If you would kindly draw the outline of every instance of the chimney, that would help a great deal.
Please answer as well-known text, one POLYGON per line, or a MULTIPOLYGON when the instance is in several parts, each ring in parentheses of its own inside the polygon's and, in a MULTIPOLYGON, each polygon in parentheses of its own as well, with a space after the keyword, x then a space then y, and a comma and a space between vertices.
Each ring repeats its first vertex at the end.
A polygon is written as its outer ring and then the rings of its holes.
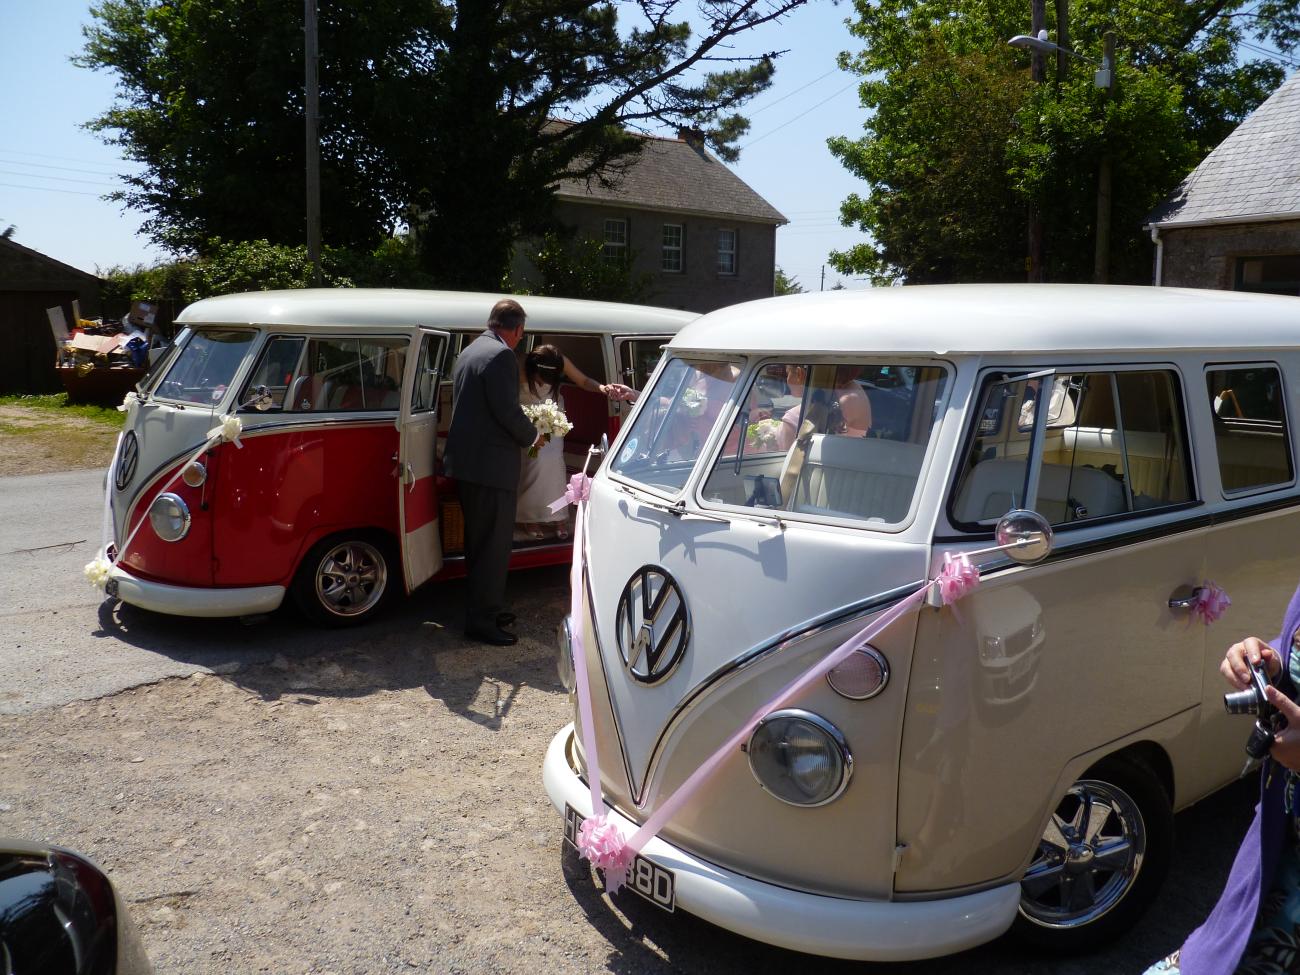
POLYGON ((682 127, 678 129, 678 138, 692 148, 698 152, 704 150, 704 134, 701 129, 694 127, 682 127))

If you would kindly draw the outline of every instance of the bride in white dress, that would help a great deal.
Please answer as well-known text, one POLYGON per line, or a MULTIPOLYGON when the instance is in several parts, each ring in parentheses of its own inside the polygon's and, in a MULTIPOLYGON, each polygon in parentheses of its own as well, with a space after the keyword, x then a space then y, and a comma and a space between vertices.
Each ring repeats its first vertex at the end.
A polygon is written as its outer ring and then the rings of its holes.
MULTIPOLYGON (((563 439, 555 438, 541 446, 536 457, 530 457, 527 449, 523 450, 517 498, 516 531, 536 540, 548 538, 567 539, 569 535, 569 507, 565 507, 556 512, 550 511, 549 504, 564 494, 567 481, 563 439)), ((596 392, 613 400, 629 400, 635 398, 635 391, 621 384, 602 384, 584 374, 555 346, 547 344, 536 347, 524 357, 521 372, 520 402, 522 406, 538 405, 549 399, 564 411, 564 402, 559 390, 561 382, 566 378, 580 389, 596 392)))

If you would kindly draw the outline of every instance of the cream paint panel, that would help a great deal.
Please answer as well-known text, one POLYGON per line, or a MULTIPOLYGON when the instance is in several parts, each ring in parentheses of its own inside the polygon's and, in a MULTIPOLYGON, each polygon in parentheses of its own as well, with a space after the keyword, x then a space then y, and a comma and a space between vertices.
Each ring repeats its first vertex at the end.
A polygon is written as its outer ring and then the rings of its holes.
POLYGON ((954 610, 924 610, 919 620, 901 754, 898 840, 909 845, 895 885, 899 892, 939 890, 983 883, 1013 875, 1038 841, 1043 807, 1054 802, 1057 779, 1071 759, 1201 703, 1205 632, 1167 609, 1171 594, 1203 577, 1204 533, 1194 532, 1032 567, 1015 568, 990 576, 954 610))
POLYGON ((1220 621, 1209 627, 1204 662, 1204 698, 1201 710, 1200 761, 1185 771, 1185 789, 1180 778, 1180 798, 1190 802, 1232 780, 1240 773, 1245 757, 1243 749, 1254 719, 1225 714, 1222 695, 1230 689, 1219 673, 1219 665, 1229 645, 1251 634, 1271 643, 1277 635, 1286 607, 1300 577, 1300 508, 1289 509, 1225 523, 1208 530, 1207 578, 1222 586, 1233 602, 1220 621))
POLYGON ((434 411, 414 415, 405 422, 401 432, 400 462, 403 467, 402 475, 395 479, 400 498, 403 556, 408 592, 422 584, 441 568, 442 557, 438 518, 411 532, 406 530, 406 501, 412 486, 422 479, 431 479, 434 474, 434 447, 437 419, 434 411))

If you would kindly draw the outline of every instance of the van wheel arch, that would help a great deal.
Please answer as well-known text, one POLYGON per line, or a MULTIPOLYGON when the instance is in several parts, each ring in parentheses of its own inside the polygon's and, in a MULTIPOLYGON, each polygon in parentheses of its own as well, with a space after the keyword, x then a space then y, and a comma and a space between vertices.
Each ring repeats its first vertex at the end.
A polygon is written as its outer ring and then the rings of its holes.
POLYGON ((1115 938, 1132 926, 1155 899, 1171 865, 1173 845, 1172 773, 1162 749, 1151 743, 1142 743, 1103 759, 1084 772, 1059 800, 1024 879, 1019 911, 1011 929, 1014 936, 1042 948, 1065 952, 1088 950, 1115 938))
POLYGON ((289 590, 296 606, 311 621, 327 627, 353 626, 369 621, 381 612, 404 587, 404 576, 397 541, 391 534, 378 528, 360 527, 335 532, 322 537, 309 547, 299 562, 289 590))

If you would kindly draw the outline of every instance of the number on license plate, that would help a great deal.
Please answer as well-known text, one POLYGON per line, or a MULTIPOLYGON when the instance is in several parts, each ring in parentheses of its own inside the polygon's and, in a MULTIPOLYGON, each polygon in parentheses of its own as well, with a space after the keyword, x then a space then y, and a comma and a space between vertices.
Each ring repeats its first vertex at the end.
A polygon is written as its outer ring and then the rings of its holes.
MULTIPOLYGON (((655 905, 669 912, 675 912, 675 877, 673 872, 638 854, 629 868, 625 886, 655 905)), ((585 818, 571 806, 566 803, 563 840, 576 850, 578 834, 585 818)))

